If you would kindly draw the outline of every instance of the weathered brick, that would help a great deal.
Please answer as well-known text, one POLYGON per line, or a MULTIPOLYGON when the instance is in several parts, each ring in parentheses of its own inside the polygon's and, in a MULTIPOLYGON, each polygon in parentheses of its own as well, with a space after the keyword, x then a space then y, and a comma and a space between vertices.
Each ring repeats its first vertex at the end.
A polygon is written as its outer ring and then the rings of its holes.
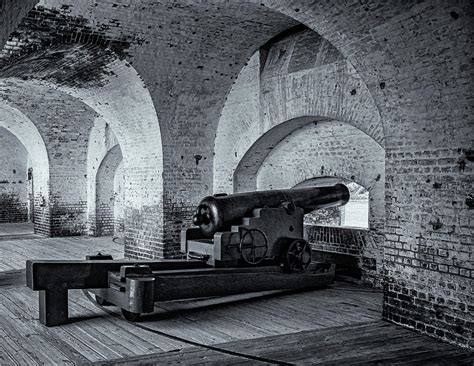
POLYGON ((5 222, 24 222, 28 220, 29 187, 31 187, 27 172, 28 166, 28 154, 25 148, 19 140, 10 132, 4 128, 0 127, 0 219, 0 223, 5 222))

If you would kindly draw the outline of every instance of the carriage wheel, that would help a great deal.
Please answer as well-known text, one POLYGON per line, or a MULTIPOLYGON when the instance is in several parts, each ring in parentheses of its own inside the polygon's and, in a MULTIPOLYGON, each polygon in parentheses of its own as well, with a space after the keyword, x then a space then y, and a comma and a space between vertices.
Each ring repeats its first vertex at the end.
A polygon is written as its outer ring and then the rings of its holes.
POLYGON ((240 252, 243 259, 247 264, 254 265, 261 263, 265 258, 268 251, 268 240, 264 232, 258 229, 245 229, 245 231, 241 237, 239 247, 240 252), (260 240, 257 239, 260 235, 260 240))
POLYGON ((287 248, 289 249, 284 250, 283 257, 283 264, 285 269, 290 272, 301 272, 305 271, 311 262, 311 249, 309 244, 306 240, 302 239, 295 239, 287 248))

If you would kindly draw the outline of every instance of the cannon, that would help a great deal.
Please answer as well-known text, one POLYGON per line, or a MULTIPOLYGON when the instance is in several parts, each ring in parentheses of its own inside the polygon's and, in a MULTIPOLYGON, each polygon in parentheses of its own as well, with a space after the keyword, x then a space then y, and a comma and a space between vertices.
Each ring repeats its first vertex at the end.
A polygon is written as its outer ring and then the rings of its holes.
POLYGON ((349 199, 349 192, 346 186, 342 184, 338 184, 330 187, 312 187, 296 189, 274 190, 251 192, 230 195, 224 194, 218 194, 206 197, 200 202, 197 208, 196 213, 193 217, 193 223, 200 227, 202 233, 207 237, 212 238, 215 233, 220 231, 229 230, 233 224, 239 224, 243 217, 248 217, 252 215, 254 209, 263 208, 276 208, 283 205, 291 204, 295 207, 303 208, 304 214, 310 213, 315 210, 335 206, 345 205, 349 199))
POLYGON ((93 293, 100 306, 113 305, 121 308, 123 316, 130 321, 137 321, 142 313, 152 313, 156 302, 222 296, 278 290, 283 291, 310 289, 326 286, 334 281, 334 264, 312 262, 310 245, 303 238, 303 215, 316 209, 345 204, 349 199, 349 191, 343 184, 333 186, 243 193, 230 195, 219 194, 201 199, 192 220, 195 226, 181 231, 181 249, 185 258, 180 260, 133 261, 129 260, 115 260, 110 256, 102 254, 87 256, 86 260, 72 261, 44 260, 28 260, 26 264, 26 281, 29 288, 39 292, 39 317, 41 322, 49 327, 68 323, 68 289, 83 289, 93 293))
POLYGON ((302 271, 309 265, 311 257, 309 244, 303 239, 303 215, 318 209, 343 205, 349 201, 349 189, 341 183, 333 186, 251 192, 228 195, 220 194, 206 197, 199 202, 192 222, 199 227, 183 230, 181 237, 181 249, 191 259, 205 260, 209 265, 220 267, 273 263, 280 264, 288 271, 302 271))

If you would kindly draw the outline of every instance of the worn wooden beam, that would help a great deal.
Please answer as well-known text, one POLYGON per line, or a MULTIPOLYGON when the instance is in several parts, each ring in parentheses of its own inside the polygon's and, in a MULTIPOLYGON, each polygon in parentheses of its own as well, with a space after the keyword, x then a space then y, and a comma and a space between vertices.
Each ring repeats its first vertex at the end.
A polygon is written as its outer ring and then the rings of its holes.
POLYGON ((213 273, 212 271, 204 271, 200 273, 193 272, 180 274, 169 274, 162 275, 159 273, 155 274, 155 284, 154 297, 155 301, 162 301, 217 296, 225 296, 243 293, 277 290, 295 290, 322 287, 326 286, 334 281, 334 271, 333 269, 325 273, 313 273, 309 272, 301 273, 284 273, 279 269, 276 271, 240 271, 234 268, 234 271, 217 271, 213 273))
POLYGON ((38 291, 50 289, 58 286, 69 289, 78 289, 101 288, 108 287, 108 271, 119 271, 121 266, 138 264, 150 266, 152 271, 179 269, 183 269, 204 268, 208 267, 205 263, 198 261, 176 260, 150 261, 140 261, 140 262, 124 260, 77 260, 73 261, 47 260, 28 260, 26 263, 26 280, 27 286, 33 290, 38 291))
POLYGON ((67 288, 54 288, 39 292, 39 318, 41 323, 47 326, 55 326, 65 324, 68 320, 68 292, 67 288))

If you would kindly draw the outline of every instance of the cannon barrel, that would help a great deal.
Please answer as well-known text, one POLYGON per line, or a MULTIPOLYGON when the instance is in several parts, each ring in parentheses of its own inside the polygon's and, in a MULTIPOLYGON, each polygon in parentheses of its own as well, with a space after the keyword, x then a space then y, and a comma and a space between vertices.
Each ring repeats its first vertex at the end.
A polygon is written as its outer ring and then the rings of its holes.
POLYGON ((333 186, 300 188, 296 189, 276 190, 249 192, 227 195, 216 195, 203 198, 197 208, 196 213, 193 218, 193 223, 199 227, 205 236, 211 238, 217 232, 229 230, 232 225, 240 224, 242 217, 251 216, 253 209, 266 207, 273 208, 279 207, 285 202, 289 202, 303 209, 305 214, 323 208, 343 205, 347 203, 350 197, 348 188, 342 184, 337 184, 333 186))

